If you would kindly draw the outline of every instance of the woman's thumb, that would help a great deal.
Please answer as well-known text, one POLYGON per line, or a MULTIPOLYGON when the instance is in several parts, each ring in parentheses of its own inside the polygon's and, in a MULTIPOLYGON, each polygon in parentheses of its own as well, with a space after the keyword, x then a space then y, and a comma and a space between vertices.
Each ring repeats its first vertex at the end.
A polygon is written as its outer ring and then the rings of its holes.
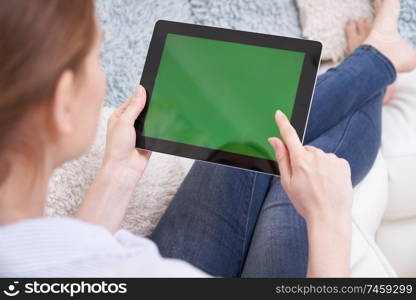
POLYGON ((146 91, 143 86, 140 85, 136 90, 134 94, 130 99, 128 104, 123 114, 125 119, 130 120, 133 124, 143 109, 145 105, 146 99, 146 91))
POLYGON ((268 140, 270 144, 273 148, 275 152, 276 156, 276 159, 279 160, 283 153, 282 154, 282 150, 280 146, 279 139, 274 137, 272 137, 268 139, 268 140))

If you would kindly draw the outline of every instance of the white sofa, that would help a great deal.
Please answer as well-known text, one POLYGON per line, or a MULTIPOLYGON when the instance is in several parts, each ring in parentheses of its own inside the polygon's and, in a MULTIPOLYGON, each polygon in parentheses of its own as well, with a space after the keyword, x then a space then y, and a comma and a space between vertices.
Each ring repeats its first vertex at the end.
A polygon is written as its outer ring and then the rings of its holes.
POLYGON ((380 277, 389 276, 416 277, 416 175, 412 173, 416 168, 416 72, 398 75, 394 102, 383 108, 383 125, 382 146, 377 160, 371 171, 361 184, 356 188, 353 211, 354 221, 353 253, 352 257, 353 275, 357 277, 374 276, 380 277))
POLYGON ((403 277, 416 277, 416 158, 416 71, 399 77, 396 90, 396 99, 384 109, 382 155, 385 161, 389 184, 388 195, 388 201, 381 225, 375 236, 378 244, 399 275, 403 277))

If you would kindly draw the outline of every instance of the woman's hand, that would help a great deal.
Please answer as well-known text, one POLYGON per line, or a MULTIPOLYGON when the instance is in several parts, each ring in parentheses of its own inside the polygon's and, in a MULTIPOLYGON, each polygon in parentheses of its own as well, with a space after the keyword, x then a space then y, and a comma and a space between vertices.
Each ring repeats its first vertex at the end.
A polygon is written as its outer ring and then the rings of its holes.
POLYGON ((108 121, 107 137, 106 142, 106 147, 103 164, 106 165, 121 167, 130 173, 132 177, 138 181, 141 177, 146 167, 151 154, 150 151, 138 149, 135 148, 136 138, 136 132, 134 126, 135 121, 145 106, 146 100, 146 90, 140 85, 132 97, 116 110, 111 116, 108 121))
POLYGON ((350 268, 351 229, 352 223, 352 205, 353 193, 350 169, 348 162, 337 157, 333 154, 328 154, 317 148, 302 145, 295 130, 282 112, 278 111, 275 117, 282 137, 286 144, 276 137, 270 138, 269 142, 274 148, 280 171, 282 185, 300 215, 304 217, 308 227, 309 249, 309 259, 308 276, 314 277, 318 276, 339 277, 349 276, 350 268))
POLYGON ((75 216, 81 220, 103 226, 112 232, 117 231, 125 214, 128 203, 135 188, 144 171, 152 152, 135 148, 136 136, 134 125, 136 119, 144 108, 146 99, 146 93, 143 87, 140 87, 133 96, 112 114, 108 122, 108 127, 106 147, 103 164, 98 173, 78 211, 75 216))
POLYGON ((351 176, 349 164, 346 160, 339 158, 333 154, 328 154, 317 148, 310 146, 303 146, 298 137, 297 133, 283 113, 279 111, 276 114, 276 121, 286 145, 278 138, 270 138, 269 141, 275 150, 281 176, 281 182, 283 187, 299 213, 308 221, 312 221, 318 219, 325 219, 329 220, 343 216, 347 216, 351 214, 352 199, 352 189, 351 176))

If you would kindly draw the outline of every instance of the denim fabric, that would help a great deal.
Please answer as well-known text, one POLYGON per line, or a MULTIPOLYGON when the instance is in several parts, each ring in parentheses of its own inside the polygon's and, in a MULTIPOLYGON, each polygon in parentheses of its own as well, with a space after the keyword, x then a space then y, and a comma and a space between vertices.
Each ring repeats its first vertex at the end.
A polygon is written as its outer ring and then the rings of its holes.
MULTIPOLYGON (((194 165, 178 190, 166 212, 150 238, 156 242, 163 256, 183 259, 212 275, 226 277, 304 277, 306 273, 308 251, 307 246, 307 234, 304 220, 299 216, 281 186, 279 177, 198 161, 194 165)), ((351 165, 353 185, 359 183, 368 172, 374 162, 380 145, 382 100, 386 86, 395 80, 396 73, 390 61, 375 49, 370 46, 361 46, 341 64, 318 78, 307 131, 305 137, 305 144, 309 144, 347 159, 351 165)))

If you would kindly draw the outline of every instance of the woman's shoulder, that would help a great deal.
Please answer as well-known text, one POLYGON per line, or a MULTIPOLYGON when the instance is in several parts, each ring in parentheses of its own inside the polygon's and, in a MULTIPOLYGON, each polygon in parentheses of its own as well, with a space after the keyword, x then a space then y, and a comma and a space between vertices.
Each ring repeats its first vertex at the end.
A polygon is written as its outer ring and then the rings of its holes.
POLYGON ((55 243, 60 242, 70 243, 85 239, 86 242, 91 236, 95 236, 94 240, 101 238, 111 238, 112 234, 104 228, 69 217, 40 217, 0 226, 0 238, 16 242, 25 239, 35 240, 37 245, 43 241, 55 241, 55 243))
POLYGON ((207 275, 184 262, 162 258, 156 246, 151 240, 136 236, 125 230, 121 230, 114 235, 102 227, 97 226, 74 219, 65 217, 46 217, 20 222, 0 227, 0 272, 0 276, 16 277, 21 276, 35 277, 56 276, 84 277, 95 276, 107 277, 122 276, 205 276, 207 275))
MULTIPOLYGON (((43 218, 30 219, 2 226, 0 226, 0 257, 2 271, 9 270, 17 275, 37 270, 41 268, 47 268, 72 262, 88 260, 94 260, 95 257, 108 257, 122 255, 127 252, 126 246, 122 244, 108 231, 102 227, 93 225, 73 218, 65 217, 41 217, 43 218)), ((135 240, 134 244, 140 243, 141 238, 131 235, 130 239, 135 240)))
POLYGON ((16 230, 27 227, 31 228, 36 229, 44 227, 48 227, 51 225, 60 226, 58 227, 66 226, 85 227, 85 226, 93 228, 98 226, 93 225, 71 217, 63 216, 42 216, 42 217, 27 219, 8 224, 0 226, 0 232, 4 232, 16 230))
POLYGON ((120 251, 127 246, 132 245, 132 246, 149 242, 143 238, 135 236, 123 230, 114 235, 105 228, 70 217, 41 217, 39 218, 29 219, 6 225, 0 227, 0 239, 3 241, 0 247, 0 251, 5 250, 1 248, 14 245, 16 246, 31 242, 31 248, 40 248, 37 250, 48 252, 53 249, 54 250, 65 249, 70 250, 74 253, 86 253, 98 249, 102 252, 120 251), (122 237, 122 242, 120 242, 118 236, 122 237))

